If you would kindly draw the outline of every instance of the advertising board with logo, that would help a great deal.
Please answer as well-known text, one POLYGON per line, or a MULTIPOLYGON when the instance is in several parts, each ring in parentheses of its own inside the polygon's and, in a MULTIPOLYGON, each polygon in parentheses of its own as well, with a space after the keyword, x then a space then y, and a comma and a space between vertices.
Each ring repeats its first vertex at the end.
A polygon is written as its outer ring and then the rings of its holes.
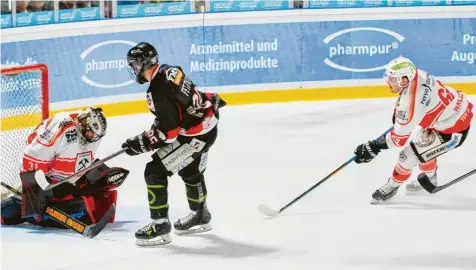
POLYGON ((359 79, 381 79, 385 66, 391 59, 403 55, 413 60, 418 67, 438 76, 475 76, 476 18, 452 18, 448 19, 421 19, 362 21, 338 21, 208 26, 200 27, 174 28, 95 35, 88 35, 6 43, 2 43, 1 64, 33 62, 45 63, 50 71, 50 101, 54 102, 135 93, 145 93, 146 85, 138 85, 131 80, 125 58, 127 52, 134 44, 143 41, 153 44, 158 50, 160 63, 181 66, 188 77, 199 87, 281 83, 286 82, 310 82, 359 79))
POLYGON ((1 14, 1 21, 0 28, 8 28, 12 27, 12 15, 10 14, 1 14))
POLYGON ((16 16, 16 27, 28 26, 50 24, 55 22, 54 17, 54 11, 39 11, 41 12, 21 13, 17 13, 16 16))
POLYGON ((185 2, 176 2, 178 3, 170 2, 147 4, 124 5, 120 5, 119 1, 117 9, 117 18, 143 17, 156 16, 169 15, 188 14, 192 12, 191 7, 190 0, 185 2))
POLYGON ((308 1, 304 1, 304 8, 320 9, 325 8, 360 8, 383 7, 405 7, 428 6, 444 6, 467 5, 472 5, 476 4, 476 1, 472 0, 310 0, 308 1))
POLYGON ((85 21, 98 20, 100 17, 100 12, 99 7, 91 7, 87 8, 83 8, 71 9, 59 10, 59 23, 74 22, 85 21))
POLYGON ((207 12, 235 12, 240 11, 275 10, 288 9, 293 7, 293 1, 285 0, 231 0, 212 0, 207 3, 207 12))

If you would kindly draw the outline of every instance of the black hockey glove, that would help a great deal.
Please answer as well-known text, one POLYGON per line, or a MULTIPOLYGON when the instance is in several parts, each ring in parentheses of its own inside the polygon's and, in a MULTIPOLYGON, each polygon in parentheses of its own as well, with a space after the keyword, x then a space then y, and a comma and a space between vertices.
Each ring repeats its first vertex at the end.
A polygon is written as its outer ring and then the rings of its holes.
POLYGON ((383 136, 379 138, 379 139, 367 142, 367 143, 359 145, 355 150, 354 153, 356 157, 355 158, 355 162, 359 164, 362 163, 367 163, 371 161, 378 155, 381 150, 388 149, 388 147, 386 143, 385 136, 383 136))
POLYGON ((138 155, 161 147, 165 145, 166 135, 158 129, 153 129, 142 133, 138 135, 128 139, 122 144, 122 148, 127 148, 126 153, 131 156, 138 155))

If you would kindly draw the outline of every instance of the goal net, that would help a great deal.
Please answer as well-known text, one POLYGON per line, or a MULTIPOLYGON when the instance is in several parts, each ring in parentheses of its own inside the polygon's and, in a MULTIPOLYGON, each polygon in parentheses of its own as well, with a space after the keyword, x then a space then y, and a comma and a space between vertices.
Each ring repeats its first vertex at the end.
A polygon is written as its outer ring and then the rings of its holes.
MULTIPOLYGON (((0 99, 1 111, 0 134, 0 163, 1 167, 0 174, 0 180, 10 185, 15 188, 19 189, 21 185, 19 174, 21 168, 23 151, 27 137, 42 120, 48 118, 48 68, 43 64, 30 65, 1 68, 1 92, 0 99)), ((12 193, 1 186, 1 196, 3 200, 12 193)))

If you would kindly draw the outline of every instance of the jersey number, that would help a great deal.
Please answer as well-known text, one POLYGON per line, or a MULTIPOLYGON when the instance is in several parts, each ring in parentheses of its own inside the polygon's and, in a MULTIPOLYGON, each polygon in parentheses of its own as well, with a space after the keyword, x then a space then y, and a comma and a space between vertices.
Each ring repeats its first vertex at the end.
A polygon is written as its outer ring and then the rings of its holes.
POLYGON ((38 164, 33 162, 29 162, 29 171, 34 171, 38 170, 38 164))
POLYGON ((438 91, 438 96, 445 106, 448 106, 455 98, 455 97, 439 80, 438 82, 440 86, 440 87, 438 91))

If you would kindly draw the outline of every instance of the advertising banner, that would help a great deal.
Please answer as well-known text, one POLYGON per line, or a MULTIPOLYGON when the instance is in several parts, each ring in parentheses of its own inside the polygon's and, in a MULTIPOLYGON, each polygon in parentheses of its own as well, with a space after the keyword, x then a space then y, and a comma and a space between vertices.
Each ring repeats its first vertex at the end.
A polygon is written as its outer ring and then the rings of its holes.
POLYGON ((153 16, 175 15, 184 14, 191 14, 191 5, 189 0, 185 2, 170 2, 147 4, 125 5, 120 5, 120 2, 118 2, 117 13, 117 18, 144 17, 153 16))
POLYGON ((100 12, 99 7, 91 7, 87 8, 83 8, 71 9, 59 10, 59 23, 76 22, 84 21, 99 20, 100 18, 100 12))
POLYGON ((285 0, 234 0, 212 0, 206 3, 210 6, 207 8, 207 12, 228 12, 251 11, 279 10, 285 9, 293 8, 293 1, 285 0))
POLYGON ((12 15, 10 14, 1 14, 1 23, 0 28, 8 28, 12 27, 12 15))
POLYGON ((308 0, 303 3, 304 8, 318 9, 333 8, 362 8, 385 7, 404 7, 439 6, 469 5, 475 5, 476 1, 472 0, 308 0))
POLYGON ((50 24, 55 22, 54 17, 54 11, 41 11, 41 12, 19 13, 16 14, 16 27, 39 25, 50 24))
POLYGON ((12 65, 37 62, 46 64, 50 72, 50 102, 145 92, 147 85, 139 85, 132 81, 127 70, 126 53, 134 45, 142 41, 153 43, 159 54, 159 63, 182 66, 185 73, 197 86, 223 86, 249 84, 360 79, 382 79, 385 66, 390 60, 401 55, 412 59, 418 67, 438 76, 476 76, 476 18, 456 18, 452 19, 419 19, 364 21, 337 21, 267 24, 230 25, 178 28, 68 37, 6 43, 2 43, 1 64, 12 65))

